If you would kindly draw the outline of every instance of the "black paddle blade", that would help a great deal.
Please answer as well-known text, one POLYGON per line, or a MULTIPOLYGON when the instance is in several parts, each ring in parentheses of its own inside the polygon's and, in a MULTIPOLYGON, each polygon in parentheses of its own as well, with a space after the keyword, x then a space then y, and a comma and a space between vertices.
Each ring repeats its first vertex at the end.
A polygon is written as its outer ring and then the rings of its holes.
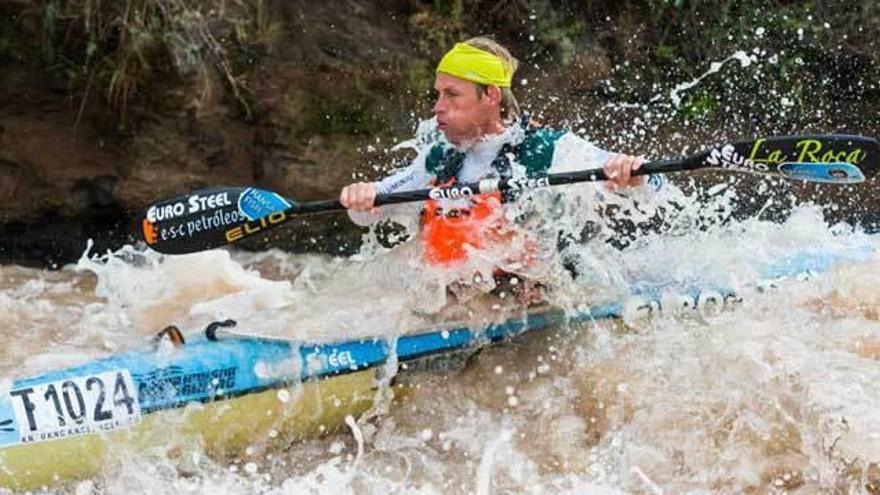
POLYGON ((291 207, 291 202, 275 193, 253 188, 211 188, 159 202, 147 208, 137 217, 137 230, 142 240, 153 250, 166 254, 186 254, 221 247, 276 224, 283 222, 286 218, 285 210, 291 207))
POLYGON ((875 176, 880 170, 880 142, 871 138, 847 135, 818 135, 814 136, 791 136, 771 137, 725 145, 709 150, 689 161, 695 169, 707 167, 754 173, 760 173, 781 176, 789 179, 832 184, 850 184, 862 182, 875 176))

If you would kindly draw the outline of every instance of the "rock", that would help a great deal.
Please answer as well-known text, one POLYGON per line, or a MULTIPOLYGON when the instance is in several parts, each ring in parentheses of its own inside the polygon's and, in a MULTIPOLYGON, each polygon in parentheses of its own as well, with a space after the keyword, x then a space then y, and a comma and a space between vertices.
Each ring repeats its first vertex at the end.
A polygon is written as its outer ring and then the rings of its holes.
POLYGON ((12 200, 17 193, 19 186, 20 178, 19 180, 18 166, 13 162, 0 159, 0 203, 12 200))
POLYGON ((80 178, 75 181, 71 189, 71 192, 74 202, 82 205, 77 209, 84 210, 105 209, 114 206, 117 202, 114 196, 114 191, 119 180, 118 176, 108 175, 100 175, 102 176, 80 178))

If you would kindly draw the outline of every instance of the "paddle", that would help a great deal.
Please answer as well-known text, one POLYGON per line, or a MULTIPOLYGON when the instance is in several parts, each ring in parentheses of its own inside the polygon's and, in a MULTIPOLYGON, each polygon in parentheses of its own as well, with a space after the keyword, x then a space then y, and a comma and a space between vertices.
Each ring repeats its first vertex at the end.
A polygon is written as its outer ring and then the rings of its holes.
MULTIPOLYGON (((141 236, 152 249, 167 254, 183 254, 220 247, 260 233, 302 214, 344 210, 338 199, 297 203, 272 192, 253 188, 213 188, 155 203, 137 217, 141 236)), ((718 146, 689 157, 645 163, 634 175, 641 175, 709 169, 765 174, 810 182, 838 184, 855 184, 871 178, 880 170, 880 142, 871 138, 843 135, 771 137, 718 146)), ((422 189, 376 196, 375 206, 438 199, 459 198, 496 191, 520 191, 558 185, 607 180, 602 168, 575 172, 552 174, 540 177, 508 179, 490 179, 443 188, 422 189)))

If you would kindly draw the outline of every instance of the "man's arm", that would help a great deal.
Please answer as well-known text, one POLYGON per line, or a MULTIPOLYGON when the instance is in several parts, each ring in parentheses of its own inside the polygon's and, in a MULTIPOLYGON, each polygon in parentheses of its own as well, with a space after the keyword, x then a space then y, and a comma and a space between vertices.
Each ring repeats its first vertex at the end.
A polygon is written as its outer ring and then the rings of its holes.
POLYGON ((602 168, 610 179, 604 183, 604 189, 624 192, 630 188, 642 189, 647 185, 649 189, 659 190, 665 182, 663 176, 633 176, 632 172, 638 170, 644 162, 644 157, 610 152, 596 146, 589 141, 569 132, 562 136, 557 143, 549 173, 571 172, 594 168, 602 168))
POLYGON ((348 215, 353 222, 362 226, 369 226, 379 221, 387 219, 397 213, 402 213, 413 209, 411 205, 392 205, 380 207, 375 207, 374 202, 377 195, 403 191, 413 190, 430 186, 432 177, 425 169, 425 160, 428 150, 423 150, 413 161, 410 165, 377 182, 362 182, 351 184, 343 188, 340 194, 340 201, 348 210, 348 215))

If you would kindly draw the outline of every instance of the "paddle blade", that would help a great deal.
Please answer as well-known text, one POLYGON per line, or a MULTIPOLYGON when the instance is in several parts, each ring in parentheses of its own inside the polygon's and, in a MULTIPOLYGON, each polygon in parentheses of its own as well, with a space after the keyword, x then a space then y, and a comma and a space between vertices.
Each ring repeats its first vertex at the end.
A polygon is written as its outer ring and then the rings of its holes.
POLYGON ((292 204, 276 193, 253 188, 212 188, 158 202, 144 210, 137 218, 137 230, 141 238, 151 249, 166 254, 185 254, 224 246, 282 222, 288 217, 284 213, 292 204))
POLYGON ((753 172, 781 176, 789 179, 832 184, 850 184, 862 182, 875 176, 880 170, 880 144, 876 139, 847 135, 817 135, 813 136, 790 136, 772 137, 729 144, 709 150, 697 158, 699 164, 695 168, 709 167, 746 172, 753 172))

